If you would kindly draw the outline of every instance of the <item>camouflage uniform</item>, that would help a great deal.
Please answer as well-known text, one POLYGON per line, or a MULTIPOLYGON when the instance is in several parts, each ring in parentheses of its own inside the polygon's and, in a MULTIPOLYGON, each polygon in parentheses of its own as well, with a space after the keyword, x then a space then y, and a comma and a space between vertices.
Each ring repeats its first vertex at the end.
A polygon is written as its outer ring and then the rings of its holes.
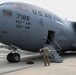
POLYGON ((46 47, 39 50, 41 51, 39 52, 43 51, 43 55, 44 61, 44 66, 47 66, 47 63, 49 67, 50 65, 49 56, 48 51, 49 53, 49 49, 46 47))

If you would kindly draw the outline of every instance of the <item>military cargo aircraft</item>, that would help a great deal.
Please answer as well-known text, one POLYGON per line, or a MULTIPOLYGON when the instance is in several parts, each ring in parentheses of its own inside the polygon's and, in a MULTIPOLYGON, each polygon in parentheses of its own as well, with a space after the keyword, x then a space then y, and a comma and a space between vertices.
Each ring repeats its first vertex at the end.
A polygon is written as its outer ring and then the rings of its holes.
POLYGON ((23 50, 26 50, 35 52, 39 52, 39 49, 45 46, 46 44, 46 46, 50 46, 50 49, 54 49, 56 50, 61 49, 59 50, 63 52, 67 51, 71 50, 71 51, 76 49, 76 23, 74 22, 72 22, 65 20, 62 19, 56 15, 50 12, 49 11, 34 5, 18 2, 8 2, 6 3, 0 4, 0 42, 7 45, 11 47, 13 52, 9 53, 7 56, 7 60, 10 62, 19 62, 20 60, 20 55, 17 50, 17 48, 19 48, 23 50))

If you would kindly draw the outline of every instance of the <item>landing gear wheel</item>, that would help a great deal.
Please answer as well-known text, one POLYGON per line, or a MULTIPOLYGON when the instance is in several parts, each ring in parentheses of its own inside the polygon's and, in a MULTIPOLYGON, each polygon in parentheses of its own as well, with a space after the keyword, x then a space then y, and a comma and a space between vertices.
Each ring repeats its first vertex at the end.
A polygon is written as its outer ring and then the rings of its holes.
POLYGON ((7 60, 10 62, 16 63, 20 61, 20 55, 17 53, 9 53, 7 56, 7 60))
POLYGON ((12 62, 11 56, 12 58, 13 53, 9 53, 7 56, 7 60, 10 62, 12 62))
POLYGON ((20 55, 18 53, 14 53, 12 57, 12 62, 14 62, 15 63, 20 61, 20 55))

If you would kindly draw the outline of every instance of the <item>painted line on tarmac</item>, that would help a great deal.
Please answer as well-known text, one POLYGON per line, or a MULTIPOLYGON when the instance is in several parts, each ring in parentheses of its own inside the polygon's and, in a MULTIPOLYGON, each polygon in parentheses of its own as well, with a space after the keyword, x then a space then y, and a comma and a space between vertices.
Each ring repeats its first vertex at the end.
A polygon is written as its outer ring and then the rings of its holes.
POLYGON ((20 68, 18 69, 6 72, 0 73, 0 75, 3 75, 14 72, 21 70, 26 69, 37 66, 41 65, 42 64, 36 65, 32 65, 31 63, 32 66, 20 68))

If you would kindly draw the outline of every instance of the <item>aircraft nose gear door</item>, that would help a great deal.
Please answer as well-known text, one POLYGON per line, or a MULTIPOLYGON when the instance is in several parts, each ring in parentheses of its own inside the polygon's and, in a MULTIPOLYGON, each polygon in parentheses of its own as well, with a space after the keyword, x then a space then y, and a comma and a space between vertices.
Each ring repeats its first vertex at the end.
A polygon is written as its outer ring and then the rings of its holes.
POLYGON ((19 36, 19 41, 25 41, 27 37, 28 33, 29 32, 22 31, 19 36))

